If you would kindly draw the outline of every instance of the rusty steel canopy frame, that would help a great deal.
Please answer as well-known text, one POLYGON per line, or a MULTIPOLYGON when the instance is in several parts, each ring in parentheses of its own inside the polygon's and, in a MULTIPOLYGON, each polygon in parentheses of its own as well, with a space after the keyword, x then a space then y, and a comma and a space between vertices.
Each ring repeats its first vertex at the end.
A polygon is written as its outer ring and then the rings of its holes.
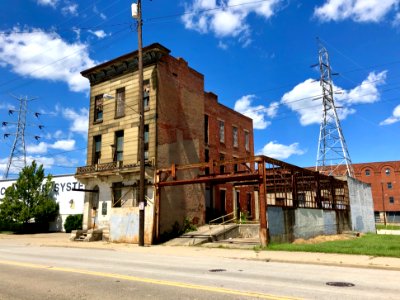
POLYGON ((160 204, 161 188, 169 186, 174 186, 205 183, 212 184, 218 184, 231 183, 235 186, 254 186, 259 195, 260 215, 260 241, 262 246, 266 246, 268 242, 267 213, 267 206, 273 206, 299 208, 315 208, 329 210, 349 210, 349 195, 347 181, 338 179, 332 176, 328 176, 265 156, 253 156, 223 161, 214 161, 184 165, 173 165, 169 168, 160 169, 156 170, 156 208, 157 212, 156 225, 156 239, 159 239, 159 216, 158 209, 160 204), (233 172, 220 173, 220 166, 224 166, 233 172), (194 169, 198 170, 200 175, 194 177, 189 176, 194 169), (242 165, 241 171, 235 171, 234 165, 242 165))

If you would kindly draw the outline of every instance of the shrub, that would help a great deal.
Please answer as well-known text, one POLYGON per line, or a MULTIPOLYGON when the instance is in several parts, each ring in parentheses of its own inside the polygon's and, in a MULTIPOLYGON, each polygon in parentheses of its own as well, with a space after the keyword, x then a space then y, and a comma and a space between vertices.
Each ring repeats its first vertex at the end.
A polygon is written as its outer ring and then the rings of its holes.
POLYGON ((82 229, 83 217, 83 215, 82 214, 78 214, 76 215, 69 215, 66 219, 64 224, 64 228, 67 233, 69 233, 73 230, 77 230, 82 229))

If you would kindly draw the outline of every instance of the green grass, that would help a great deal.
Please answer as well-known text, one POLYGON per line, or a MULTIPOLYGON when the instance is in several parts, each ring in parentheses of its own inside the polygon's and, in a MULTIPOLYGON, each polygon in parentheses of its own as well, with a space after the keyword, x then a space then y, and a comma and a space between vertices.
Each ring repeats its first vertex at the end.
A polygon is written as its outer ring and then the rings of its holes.
POLYGON ((263 250, 293 251, 329 253, 351 254, 375 256, 400 257, 400 236, 388 235, 367 234, 360 237, 347 240, 323 242, 316 244, 292 244, 286 243, 278 244, 272 243, 263 250))
POLYGON ((376 229, 392 230, 400 230, 400 225, 386 225, 386 226, 382 224, 377 224, 376 227, 376 229))
POLYGON ((12 231, 0 231, 0 234, 9 235, 14 234, 14 232, 12 231))

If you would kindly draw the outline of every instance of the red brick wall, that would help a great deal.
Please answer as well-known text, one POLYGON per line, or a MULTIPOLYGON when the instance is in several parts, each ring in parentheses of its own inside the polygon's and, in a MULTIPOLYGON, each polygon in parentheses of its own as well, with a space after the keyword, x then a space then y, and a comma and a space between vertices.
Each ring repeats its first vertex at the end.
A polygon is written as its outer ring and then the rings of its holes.
MULTIPOLYGON (((208 148, 210 160, 220 161, 220 154, 224 154, 225 160, 230 160, 234 158, 241 158, 254 155, 253 123, 251 119, 219 103, 216 95, 212 93, 205 93, 205 113, 209 118, 209 142, 207 146, 204 142, 204 147, 208 148), (225 129, 225 142, 221 144, 219 134, 219 120, 224 121, 225 129), (233 125, 238 129, 238 147, 234 147, 233 142, 233 125), (245 129, 249 134, 249 152, 245 148, 245 129)), ((214 206, 217 211, 224 210, 220 206, 220 189, 226 190, 226 204, 225 209, 226 213, 232 212, 234 207, 234 191, 232 183, 215 186, 214 195, 214 206)), ((254 218, 255 207, 253 187, 236 188, 240 193, 240 209, 242 212, 247 211, 247 194, 251 193, 252 199, 251 210, 254 218)), ((233 172, 232 166, 226 166, 224 172, 233 172)), ((244 170, 244 166, 238 166, 238 170, 244 170)))
POLYGON ((371 188, 374 202, 374 211, 400 211, 400 161, 390 161, 388 162, 375 162, 369 163, 353 164, 355 176, 358 180, 371 184, 371 188), (389 197, 394 197, 394 204, 390 203, 389 197), (390 190, 387 185, 388 181, 392 184, 392 188, 390 190), (385 174, 386 169, 390 169, 390 175, 385 174), (370 175, 366 176, 366 170, 370 170, 370 175))

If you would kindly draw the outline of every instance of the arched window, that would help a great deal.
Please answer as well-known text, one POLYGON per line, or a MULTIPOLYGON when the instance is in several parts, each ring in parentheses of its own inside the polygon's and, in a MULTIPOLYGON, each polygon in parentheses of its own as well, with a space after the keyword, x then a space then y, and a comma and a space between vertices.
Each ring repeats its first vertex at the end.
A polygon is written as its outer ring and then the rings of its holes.
POLYGON ((370 169, 366 169, 365 172, 365 174, 366 176, 370 176, 370 169))
POLYGON ((390 169, 391 168, 387 168, 385 169, 385 173, 388 177, 389 176, 391 172, 390 169))

